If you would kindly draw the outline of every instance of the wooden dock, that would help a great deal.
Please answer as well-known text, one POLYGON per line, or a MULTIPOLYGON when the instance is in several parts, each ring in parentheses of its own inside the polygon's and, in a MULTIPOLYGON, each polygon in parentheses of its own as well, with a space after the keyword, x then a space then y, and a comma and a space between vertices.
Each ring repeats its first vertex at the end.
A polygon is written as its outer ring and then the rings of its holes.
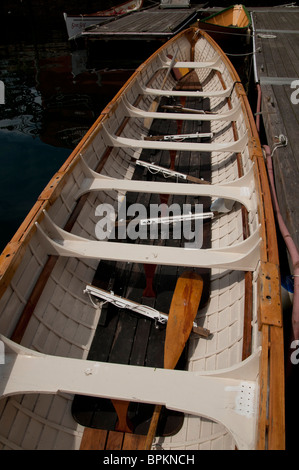
POLYGON ((143 40, 147 41, 154 40, 167 40, 181 31, 192 23, 196 21, 197 15, 197 8, 164 8, 154 7, 125 15, 98 25, 91 26, 81 33, 82 39, 97 40, 143 40))
POLYGON ((272 7, 270 8, 252 8, 252 13, 254 33, 254 45, 256 53, 255 81, 259 84, 261 91, 261 114, 264 125, 267 142, 273 154, 273 161, 276 189, 282 216, 294 241, 299 249, 299 205, 297 199, 299 192, 299 92, 299 7, 272 7), (275 148, 280 136, 285 136, 288 142, 285 146, 275 148))

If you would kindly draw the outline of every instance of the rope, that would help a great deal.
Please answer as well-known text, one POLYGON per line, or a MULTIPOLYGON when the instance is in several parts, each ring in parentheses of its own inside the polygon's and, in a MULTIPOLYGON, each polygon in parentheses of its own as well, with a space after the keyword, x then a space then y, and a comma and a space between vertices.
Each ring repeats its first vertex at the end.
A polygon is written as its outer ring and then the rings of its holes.
POLYGON ((272 34, 259 33, 258 32, 257 37, 264 39, 273 39, 277 37, 276 35, 272 34))
POLYGON ((260 48, 259 48, 255 51, 250 52, 246 53, 238 54, 228 53, 224 53, 228 56, 253 56, 255 54, 260 53, 262 49, 260 48))

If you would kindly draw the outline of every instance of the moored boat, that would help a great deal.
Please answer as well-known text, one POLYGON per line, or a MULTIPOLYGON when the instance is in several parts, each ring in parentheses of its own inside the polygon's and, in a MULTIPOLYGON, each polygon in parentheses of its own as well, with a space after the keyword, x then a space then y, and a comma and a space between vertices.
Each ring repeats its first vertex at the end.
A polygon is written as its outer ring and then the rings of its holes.
POLYGON ((240 4, 236 4, 212 14, 205 18, 198 19, 197 24, 199 28, 209 33, 213 39, 220 43, 223 48, 228 43, 233 43, 236 49, 236 38, 241 41, 242 37, 249 38, 251 25, 251 19, 248 11, 244 5, 240 4))
POLYGON ((100 11, 90 14, 78 14, 74 15, 66 13, 63 14, 66 25, 68 35, 69 39, 75 38, 78 35, 84 30, 91 25, 100 24, 114 17, 138 10, 142 8, 143 0, 130 0, 112 8, 106 10, 100 11))
POLYGON ((163 405, 163 422, 152 445, 168 450, 223 449, 284 449, 284 399, 283 334, 280 299, 278 254, 274 221, 262 150, 246 95, 236 72, 222 50, 205 32, 191 27, 172 39, 141 65, 107 107, 59 171, 55 174, 18 231, 1 255, 0 326, 3 363, 1 367, 0 443, 6 449, 88 449, 119 438, 124 448, 145 448, 154 405, 163 405), (176 365, 165 365, 167 337, 175 308, 180 316, 184 305, 190 314, 192 297, 197 315, 188 325, 170 331, 172 350, 182 353, 176 365), (195 299, 186 287, 201 280, 202 296, 195 299), (190 338, 183 350, 179 340, 186 329, 190 338))

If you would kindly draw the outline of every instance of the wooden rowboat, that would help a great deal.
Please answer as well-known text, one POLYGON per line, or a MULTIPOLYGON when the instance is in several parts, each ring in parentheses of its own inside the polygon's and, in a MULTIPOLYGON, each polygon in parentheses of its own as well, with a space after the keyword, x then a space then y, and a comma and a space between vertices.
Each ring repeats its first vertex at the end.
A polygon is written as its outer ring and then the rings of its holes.
POLYGON ((251 25, 251 21, 249 13, 244 5, 240 4, 237 4, 224 9, 198 21, 200 28, 206 31, 211 31, 237 33, 242 33, 246 32, 251 25))
POLYGON ((238 43, 242 42, 242 39, 249 39, 249 35, 251 26, 251 20, 250 15, 245 6, 241 4, 236 4, 213 14, 205 18, 198 19, 197 26, 208 33, 211 37, 223 47, 228 47, 231 43, 234 47, 231 52, 235 51, 238 43), (238 42, 235 41, 237 37, 238 42))
POLYGON ((78 14, 74 15, 66 13, 63 13, 69 39, 71 39, 77 36, 84 30, 89 26, 102 23, 114 17, 138 10, 143 6, 143 0, 130 0, 112 8, 102 11, 98 11, 94 13, 90 14, 78 14))
POLYGON ((162 405, 164 415, 155 442, 165 450, 202 449, 284 449, 284 389, 283 340, 278 257, 275 228, 267 177, 259 138, 245 92, 236 72, 220 48, 206 33, 190 27, 165 44, 140 67, 101 114, 90 130, 50 182, 1 256, 0 314, 1 358, 0 442, 4 449, 104 449, 143 449, 155 405, 162 405), (196 283, 203 279, 203 292, 192 302, 197 318, 186 326, 186 317, 180 317, 180 329, 172 324, 170 345, 177 353, 182 334, 191 336, 177 365, 163 366, 164 342, 174 309, 179 316, 184 308, 190 313, 188 282, 196 283), (159 230, 150 240, 148 229, 162 224, 173 224, 166 237, 159 230), (164 213, 155 218, 150 210, 162 201, 164 213), (177 237, 172 236, 178 226, 190 228, 177 237), (168 210, 172 203, 182 210, 172 216, 168 210), (136 217, 136 209, 145 207, 150 213, 136 217), (203 211, 195 211, 202 203, 203 211), (195 238, 202 231, 202 239, 195 238))

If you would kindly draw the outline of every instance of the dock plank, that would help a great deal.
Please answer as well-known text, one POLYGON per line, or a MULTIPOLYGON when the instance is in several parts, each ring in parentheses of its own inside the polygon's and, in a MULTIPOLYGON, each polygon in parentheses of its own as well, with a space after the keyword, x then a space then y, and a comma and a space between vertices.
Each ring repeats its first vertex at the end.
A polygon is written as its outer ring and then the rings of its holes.
POLYGON ((256 34, 256 48, 260 48, 261 52, 256 55, 256 69, 262 93, 262 114, 266 137, 267 142, 272 152, 277 142, 277 137, 282 134, 287 138, 287 146, 275 149, 273 156, 273 161, 276 189, 281 213, 293 239, 299 249, 299 209, 297 201, 297 196, 299 188, 299 155, 297 150, 299 143, 299 103, 292 103, 292 94, 294 90, 291 86, 293 80, 298 80, 299 74, 299 7, 288 9, 278 9, 274 8, 266 10, 256 8, 253 12, 253 17, 256 34), (268 38, 267 34, 274 36, 268 38))
POLYGON ((162 37, 169 38, 176 34, 190 23, 195 21, 197 17, 197 8, 161 9, 157 7, 152 8, 138 11, 110 21, 103 24, 95 25, 82 32, 82 37, 90 39, 119 39, 124 38, 128 39, 132 38, 143 39, 157 39, 157 37, 162 37))

